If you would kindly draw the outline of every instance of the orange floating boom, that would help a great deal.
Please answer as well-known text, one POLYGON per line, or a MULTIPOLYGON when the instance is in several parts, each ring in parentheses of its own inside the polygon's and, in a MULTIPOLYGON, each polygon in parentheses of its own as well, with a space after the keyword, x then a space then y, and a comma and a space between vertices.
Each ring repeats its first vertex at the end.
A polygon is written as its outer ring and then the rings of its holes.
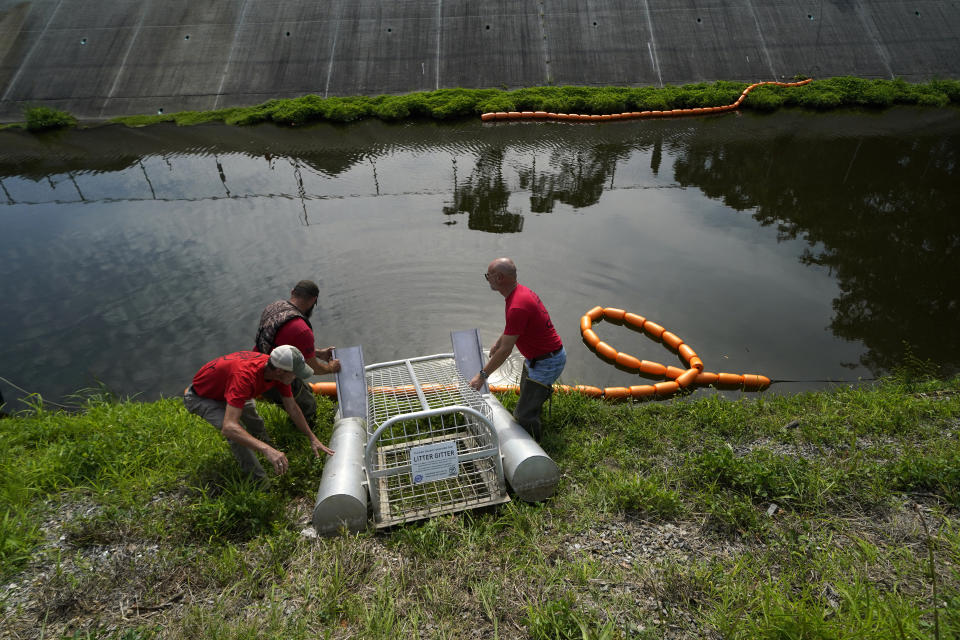
POLYGON ((768 85, 787 87, 796 87, 805 85, 812 82, 812 77, 804 80, 790 83, 767 81, 752 84, 745 88, 735 102, 725 105, 709 107, 687 108, 682 108, 667 110, 647 110, 639 112, 626 112, 611 114, 568 114, 539 111, 507 112, 488 112, 481 114, 481 121, 528 119, 591 122, 653 117, 670 117, 719 113, 732 110, 740 106, 750 92, 759 86, 768 85))
POLYGON ((770 386, 771 380, 763 375, 704 372, 702 359, 697 356, 695 351, 678 336, 656 323, 640 315, 619 308, 595 306, 581 318, 581 335, 589 347, 595 350, 598 355, 630 371, 636 371, 641 375, 666 378, 666 380, 652 385, 635 385, 627 387, 608 387, 602 390, 590 386, 593 396, 599 391, 602 396, 609 399, 667 397, 685 389, 712 385, 724 388, 740 388, 744 391, 762 391, 770 386), (630 354, 620 351, 600 339, 594 329, 594 324, 604 319, 622 321, 634 329, 641 331, 653 340, 661 341, 666 348, 677 353, 686 368, 639 359, 630 354))
MULTIPOLYGON (((723 388, 739 388, 745 391, 764 391, 772 383, 768 377, 757 374, 712 373, 703 370, 704 365, 693 349, 675 334, 642 316, 617 308, 596 306, 581 317, 580 328, 584 342, 600 356, 624 368, 646 376, 667 378, 667 380, 653 384, 601 388, 587 385, 555 385, 555 390, 565 393, 578 393, 592 397, 604 397, 610 399, 669 397, 683 389, 692 389, 698 386, 715 386, 723 388), (636 358, 630 354, 619 351, 599 338, 593 329, 594 323, 604 320, 622 321, 653 339, 662 342, 666 348, 676 352, 686 365, 687 369, 636 358)), ((380 386, 369 389, 371 393, 411 394, 414 390, 412 385, 380 386)), ((314 393, 334 397, 337 391, 335 382, 317 382, 310 385, 314 393)), ((488 386, 493 392, 520 391, 517 385, 492 385, 488 386)), ((437 385, 426 390, 440 390, 455 389, 455 385, 437 385)))

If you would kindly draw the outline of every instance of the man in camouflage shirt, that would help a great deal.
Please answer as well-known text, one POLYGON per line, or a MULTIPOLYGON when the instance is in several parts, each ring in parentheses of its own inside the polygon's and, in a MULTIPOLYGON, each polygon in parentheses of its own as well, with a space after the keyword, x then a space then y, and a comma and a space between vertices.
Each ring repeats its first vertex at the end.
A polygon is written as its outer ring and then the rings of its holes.
MULTIPOLYGON (((293 345, 303 354, 306 364, 318 375, 337 372, 341 369, 339 360, 331 360, 333 347, 316 349, 313 329, 309 319, 318 300, 319 288, 312 280, 300 280, 292 290, 289 300, 279 300, 267 306, 262 313, 257 332, 254 351, 269 354, 276 347, 282 345, 293 345)), ((316 415, 316 399, 309 384, 297 378, 291 386, 294 398, 309 424, 313 425, 316 415)), ((277 389, 272 389, 263 394, 264 398, 279 405, 283 402, 277 389)))

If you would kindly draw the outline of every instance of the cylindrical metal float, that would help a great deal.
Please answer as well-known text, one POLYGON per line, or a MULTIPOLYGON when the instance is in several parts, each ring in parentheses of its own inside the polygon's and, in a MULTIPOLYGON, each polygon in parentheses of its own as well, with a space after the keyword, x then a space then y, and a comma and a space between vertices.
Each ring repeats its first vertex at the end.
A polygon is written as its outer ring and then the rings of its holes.
POLYGON ((492 394, 484 394, 484 398, 492 410, 491 420, 496 430, 503 462, 504 476, 516 495, 525 501, 534 502, 547 499, 554 494, 560 477, 559 468, 527 431, 516 422, 513 417, 492 394))
POLYGON ((364 466, 364 455, 366 439, 365 420, 355 417, 337 419, 331 436, 330 447, 335 453, 325 463, 313 513, 313 527, 319 535, 335 535, 343 528, 352 533, 366 529, 368 516, 364 466))

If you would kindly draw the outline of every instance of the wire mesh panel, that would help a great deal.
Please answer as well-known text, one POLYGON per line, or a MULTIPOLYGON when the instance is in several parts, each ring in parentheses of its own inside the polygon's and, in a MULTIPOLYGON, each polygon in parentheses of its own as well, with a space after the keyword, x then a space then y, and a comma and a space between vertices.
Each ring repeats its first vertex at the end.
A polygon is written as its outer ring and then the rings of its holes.
POLYGON ((366 452, 366 465, 375 520, 378 527, 508 501, 496 433, 491 421, 491 407, 467 383, 459 373, 451 356, 444 354, 368 366, 366 370, 368 401, 368 442, 366 452))

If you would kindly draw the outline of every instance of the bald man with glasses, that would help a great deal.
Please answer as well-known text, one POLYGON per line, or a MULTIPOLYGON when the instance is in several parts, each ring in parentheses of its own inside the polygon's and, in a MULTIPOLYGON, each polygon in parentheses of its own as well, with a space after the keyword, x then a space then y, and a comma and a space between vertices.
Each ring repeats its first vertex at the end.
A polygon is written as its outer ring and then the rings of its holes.
POLYGON ((489 264, 485 277, 491 289, 500 293, 505 299, 505 327, 502 334, 490 349, 488 363, 470 380, 470 386, 477 390, 481 389, 486 379, 503 364, 515 346, 525 358, 520 384, 520 395, 513 418, 539 442, 542 435, 541 412, 543 404, 549 399, 553 391, 552 385, 561 374, 566 362, 566 353, 545 307, 537 294, 517 281, 517 271, 515 263, 510 258, 497 258, 489 264))

